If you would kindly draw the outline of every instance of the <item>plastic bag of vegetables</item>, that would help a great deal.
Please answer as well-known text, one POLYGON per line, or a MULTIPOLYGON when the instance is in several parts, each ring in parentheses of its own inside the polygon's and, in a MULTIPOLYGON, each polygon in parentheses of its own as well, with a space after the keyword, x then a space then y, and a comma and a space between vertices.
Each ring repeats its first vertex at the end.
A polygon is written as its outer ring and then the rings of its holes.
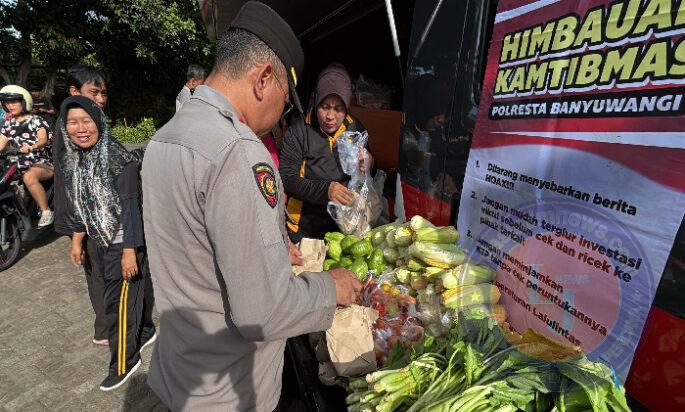
MULTIPOLYGON (((330 201, 327 207, 328 212, 344 234, 353 234, 361 238, 369 231, 380 215, 381 211, 381 199, 374 186, 369 170, 362 172, 359 167, 359 153, 365 148, 368 138, 367 132, 346 132, 336 140, 335 146, 338 153, 342 168, 346 174, 352 177, 347 186, 353 193, 354 201, 349 205, 343 205, 330 201)), ((366 151, 363 156, 366 157, 366 151)))

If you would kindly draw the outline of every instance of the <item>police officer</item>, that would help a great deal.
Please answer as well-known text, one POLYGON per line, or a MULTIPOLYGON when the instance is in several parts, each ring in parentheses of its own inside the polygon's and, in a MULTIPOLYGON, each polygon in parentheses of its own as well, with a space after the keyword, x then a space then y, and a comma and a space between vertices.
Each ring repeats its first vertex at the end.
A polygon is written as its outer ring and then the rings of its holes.
POLYGON ((266 134, 280 118, 290 100, 302 112, 295 88, 305 58, 293 31, 273 10, 261 3, 252 1, 245 4, 218 45, 216 63, 205 84, 198 87, 192 97, 154 137, 148 146, 143 165, 144 216, 146 237, 160 322, 159 340, 151 362, 148 384, 171 410, 274 411, 280 395, 286 338, 329 328, 337 305, 346 306, 355 300, 361 286, 351 273, 345 270, 291 276, 285 220, 283 185, 270 155, 257 136, 266 134))

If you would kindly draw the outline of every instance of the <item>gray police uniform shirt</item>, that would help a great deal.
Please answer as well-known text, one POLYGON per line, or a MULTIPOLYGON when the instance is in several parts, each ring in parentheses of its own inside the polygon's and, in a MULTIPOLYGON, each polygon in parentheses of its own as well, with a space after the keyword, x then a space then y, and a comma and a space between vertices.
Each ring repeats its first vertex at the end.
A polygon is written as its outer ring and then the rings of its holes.
POLYGON ((274 411, 281 391, 285 338, 330 328, 336 305, 335 284, 329 274, 307 273, 293 278, 288 257, 282 182, 268 151, 250 129, 238 119, 236 111, 222 95, 207 86, 199 86, 191 99, 153 138, 146 150, 142 172, 145 232, 157 309, 160 314, 159 339, 151 361, 148 384, 172 411, 274 411))
POLYGON ((175 104, 176 108, 176 112, 178 112, 183 105, 189 101, 192 96, 192 94, 190 90, 185 84, 179 93, 176 98, 175 104))

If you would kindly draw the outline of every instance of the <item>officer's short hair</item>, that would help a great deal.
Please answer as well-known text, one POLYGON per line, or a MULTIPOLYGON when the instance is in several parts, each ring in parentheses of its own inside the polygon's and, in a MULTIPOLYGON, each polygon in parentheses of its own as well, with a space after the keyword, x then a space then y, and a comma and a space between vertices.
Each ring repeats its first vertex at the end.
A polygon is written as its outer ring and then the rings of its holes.
POLYGON ((246 30, 231 28, 220 39, 217 46, 216 61, 214 70, 219 71, 226 75, 229 79, 236 80, 243 76, 256 65, 266 63, 270 63, 281 72, 285 72, 285 69, 280 60, 270 47, 256 36, 246 30))
POLYGON ((103 71, 92 66, 86 65, 75 65, 68 69, 67 78, 67 88, 73 86, 77 89, 80 90, 83 85, 87 83, 92 83, 99 87, 103 87, 105 84, 105 76, 103 71))
POLYGON ((196 79, 203 79, 207 77, 206 72, 204 68, 196 64, 192 64, 188 66, 186 79, 189 81, 196 79))

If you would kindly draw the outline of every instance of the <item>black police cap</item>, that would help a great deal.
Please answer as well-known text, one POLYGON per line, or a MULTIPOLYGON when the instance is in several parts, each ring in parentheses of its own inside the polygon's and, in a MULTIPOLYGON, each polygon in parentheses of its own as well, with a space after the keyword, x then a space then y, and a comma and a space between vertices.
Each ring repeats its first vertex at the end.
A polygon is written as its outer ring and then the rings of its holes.
POLYGON ((288 80, 291 100, 296 109, 301 113, 303 112, 296 90, 298 75, 302 72, 304 64, 304 54, 296 36, 287 22, 268 6, 258 1, 249 1, 243 5, 230 25, 230 28, 239 28, 252 33, 270 47, 279 58, 288 72, 288 80))

